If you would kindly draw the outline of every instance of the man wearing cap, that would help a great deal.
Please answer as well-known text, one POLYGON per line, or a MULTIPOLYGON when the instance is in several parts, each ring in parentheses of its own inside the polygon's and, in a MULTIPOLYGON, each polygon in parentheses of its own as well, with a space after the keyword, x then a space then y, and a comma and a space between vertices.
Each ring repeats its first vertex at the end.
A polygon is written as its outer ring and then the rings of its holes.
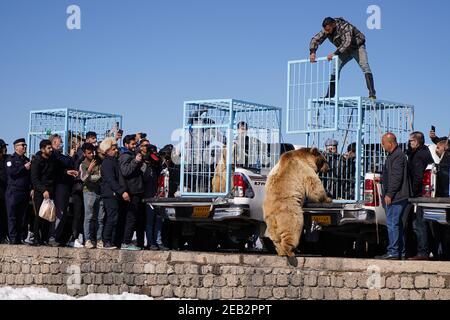
POLYGON ((6 165, 7 149, 7 145, 4 140, 0 139, 0 244, 5 243, 7 238, 8 233, 7 222, 8 224, 7 215, 5 197, 6 190, 7 184, 6 165))
POLYGON ((6 161, 7 186, 6 193, 6 203, 8 220, 8 224, 10 244, 21 244, 24 237, 23 232, 24 222, 30 197, 31 183, 31 178, 30 174, 31 164, 30 160, 25 156, 27 149, 27 145, 24 138, 14 141, 14 154, 8 157, 6 161))
POLYGON ((130 197, 125 187, 121 182, 119 163, 117 158, 118 152, 116 141, 112 138, 106 138, 100 145, 100 149, 105 155, 101 168, 101 195, 104 203, 106 214, 103 235, 103 249, 116 249, 115 243, 117 225, 119 216, 120 202, 122 200, 126 202, 130 202, 130 197))

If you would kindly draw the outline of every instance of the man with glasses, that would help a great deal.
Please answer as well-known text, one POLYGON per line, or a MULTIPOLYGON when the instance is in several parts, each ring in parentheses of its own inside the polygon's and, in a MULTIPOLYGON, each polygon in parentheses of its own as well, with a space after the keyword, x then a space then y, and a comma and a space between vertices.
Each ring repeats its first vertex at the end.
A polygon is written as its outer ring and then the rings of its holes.
POLYGON ((24 138, 14 141, 14 154, 6 158, 7 189, 6 190, 6 203, 8 220, 8 224, 10 244, 22 244, 24 237, 23 231, 24 229, 24 223, 29 202, 31 186, 31 175, 30 177, 31 162, 25 155, 27 151, 27 145, 24 138))
MULTIPOLYGON (((430 150, 425 144, 424 133, 416 131, 410 134, 409 141, 408 172, 412 193, 412 198, 421 197, 423 189, 422 180, 425 171, 428 165, 434 163, 430 150)), ((409 217, 412 222, 412 228, 416 238, 417 246, 413 256, 408 259, 411 260, 429 260, 429 250, 427 224, 424 220, 421 209, 413 210, 413 206, 409 205, 405 210, 404 220, 403 222, 406 228, 409 217)))

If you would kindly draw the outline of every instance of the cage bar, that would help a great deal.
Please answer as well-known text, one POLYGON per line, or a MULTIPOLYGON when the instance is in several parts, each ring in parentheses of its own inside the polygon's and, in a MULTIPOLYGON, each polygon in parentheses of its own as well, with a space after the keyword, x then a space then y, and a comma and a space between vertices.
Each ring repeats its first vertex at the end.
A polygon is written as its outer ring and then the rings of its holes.
POLYGON ((317 64, 311 64, 309 60, 292 61, 288 63, 288 76, 287 123, 288 133, 305 136, 307 147, 316 147, 323 151, 330 165, 330 172, 320 175, 326 190, 338 201, 359 201, 363 199, 365 173, 381 173, 386 156, 381 144, 381 138, 384 133, 391 132, 397 136, 398 143, 403 150, 407 149, 409 133, 414 130, 414 106, 407 104, 381 100, 372 100, 368 98, 359 96, 351 97, 339 97, 339 75, 336 81, 336 94, 334 98, 325 98, 330 82, 329 78, 333 67, 338 67, 337 62, 329 62, 324 58, 319 58, 317 64), (325 144, 329 140, 334 140, 338 143, 336 152, 327 152, 325 144))
POLYGON ((54 134, 58 134, 62 137, 63 145, 63 151, 66 155, 70 148, 82 143, 85 138, 87 132, 92 131, 96 132, 99 141, 109 136, 113 136, 117 130, 122 127, 122 116, 120 115, 66 108, 56 109, 34 110, 30 112, 28 137, 29 151, 31 155, 35 154, 39 149, 40 140, 47 139, 54 134))
POLYGON ((186 101, 184 105, 183 135, 181 153, 181 167, 180 188, 182 196, 223 196, 229 193, 233 187, 232 175, 236 168, 244 168, 261 172, 270 170, 278 161, 280 152, 281 108, 233 99, 217 99, 212 100, 186 101), (242 128, 238 130, 239 123, 242 128))

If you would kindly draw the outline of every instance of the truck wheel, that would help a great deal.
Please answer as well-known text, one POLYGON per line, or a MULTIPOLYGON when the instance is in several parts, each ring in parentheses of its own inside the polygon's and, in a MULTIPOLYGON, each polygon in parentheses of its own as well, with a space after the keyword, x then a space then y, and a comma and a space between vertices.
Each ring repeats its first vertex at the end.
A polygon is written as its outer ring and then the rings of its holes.
POLYGON ((201 251, 212 252, 217 251, 218 245, 219 243, 218 238, 215 232, 207 230, 201 228, 197 228, 194 236, 191 241, 189 241, 190 246, 189 246, 191 250, 197 251, 201 251))
POLYGON ((267 237, 263 237, 262 239, 263 249, 269 253, 271 254, 275 254, 277 253, 276 250, 275 245, 274 245, 272 240, 271 239, 267 237))
POLYGON ((245 240, 239 239, 232 239, 229 234, 221 233, 219 237, 220 238, 219 243, 221 249, 228 250, 237 250, 240 252, 244 252, 246 247, 247 242, 245 240))
POLYGON ((172 250, 183 250, 184 248, 185 239, 182 234, 182 227, 180 223, 176 222, 168 221, 164 221, 163 224, 162 236, 163 244, 172 250))
POLYGON ((347 238, 341 236, 337 236, 326 232, 321 232, 318 244, 319 250, 319 254, 326 257, 344 257, 348 251, 346 249, 350 246, 351 248, 351 241, 347 238))

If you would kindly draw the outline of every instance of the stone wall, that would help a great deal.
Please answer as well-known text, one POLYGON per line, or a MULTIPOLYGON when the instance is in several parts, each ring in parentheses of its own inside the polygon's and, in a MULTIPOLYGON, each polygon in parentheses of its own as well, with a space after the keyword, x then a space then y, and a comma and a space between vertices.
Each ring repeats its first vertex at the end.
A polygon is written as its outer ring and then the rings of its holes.
POLYGON ((385 261, 331 258, 298 258, 298 267, 294 268, 286 264, 286 259, 268 255, 222 254, 213 254, 189 252, 133 252, 42 247, 10 246, 0 246, 0 286, 27 287, 46 287, 52 292, 81 296, 91 293, 103 293, 118 294, 125 292, 144 294, 157 298, 222 299, 370 299, 450 299, 450 262, 385 261))

